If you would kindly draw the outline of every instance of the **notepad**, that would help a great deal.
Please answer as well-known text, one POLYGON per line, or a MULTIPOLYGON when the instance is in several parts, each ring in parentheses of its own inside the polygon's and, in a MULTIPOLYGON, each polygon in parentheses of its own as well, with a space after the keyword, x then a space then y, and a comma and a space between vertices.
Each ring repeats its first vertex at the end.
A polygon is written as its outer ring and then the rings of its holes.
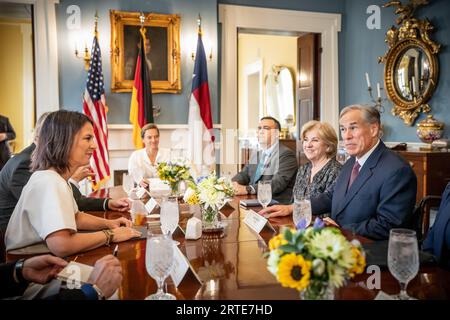
POLYGON ((57 279, 68 283, 69 284, 77 284, 77 283, 81 285, 87 283, 90 276, 93 270, 93 267, 88 265, 72 261, 57 275, 57 279))

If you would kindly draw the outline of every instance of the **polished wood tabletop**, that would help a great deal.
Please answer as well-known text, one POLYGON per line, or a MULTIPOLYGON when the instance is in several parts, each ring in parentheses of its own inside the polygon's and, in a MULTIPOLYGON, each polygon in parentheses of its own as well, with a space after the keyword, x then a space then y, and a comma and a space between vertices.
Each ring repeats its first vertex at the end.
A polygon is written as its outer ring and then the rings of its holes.
MULTIPOLYGON (((224 225, 224 231, 220 236, 208 237, 204 234, 202 238, 195 240, 185 240, 183 232, 178 231, 173 235, 174 239, 180 242, 179 248, 188 259, 192 267, 204 283, 200 284, 192 273, 188 273, 177 289, 170 278, 166 280, 168 292, 174 294, 179 300, 186 299, 206 300, 213 299, 268 299, 272 300, 285 299, 299 299, 299 294, 296 290, 282 287, 267 269, 267 262, 263 255, 268 250, 268 242, 283 226, 292 226, 292 217, 286 217, 269 220, 276 231, 266 228, 259 234, 251 230, 243 221, 246 211, 239 206, 239 201, 245 197, 234 197, 227 207, 221 209, 221 220, 224 225)), ((119 259, 123 269, 123 281, 118 291, 119 299, 132 299, 142 300, 157 290, 156 283, 148 274, 145 266, 146 240, 140 239, 119 243, 119 259)), ((419 299, 450 299, 450 273, 437 267, 421 267, 418 275, 408 284, 408 294, 419 299)), ((380 289, 369 289, 374 282, 372 273, 364 273, 349 281, 344 287, 336 290, 335 299, 374 299, 380 289)), ((109 247, 105 246, 69 257, 72 260, 94 266, 95 261, 107 254, 111 254, 116 244, 109 247)), ((381 269, 380 285, 382 291, 388 294, 395 294, 399 292, 398 282, 387 270, 381 269)), ((153 233, 161 233, 157 220, 145 218, 138 222, 153 233)), ((114 198, 126 195, 119 186, 94 194, 94 196, 108 196, 114 198)), ((186 221, 194 214, 189 212, 189 206, 180 204, 180 227, 185 229, 186 221)), ((129 213, 107 211, 105 212, 92 212, 96 215, 110 219, 124 216, 131 219, 129 213)), ((344 233, 349 238, 355 237, 363 243, 371 243, 368 239, 344 233)))

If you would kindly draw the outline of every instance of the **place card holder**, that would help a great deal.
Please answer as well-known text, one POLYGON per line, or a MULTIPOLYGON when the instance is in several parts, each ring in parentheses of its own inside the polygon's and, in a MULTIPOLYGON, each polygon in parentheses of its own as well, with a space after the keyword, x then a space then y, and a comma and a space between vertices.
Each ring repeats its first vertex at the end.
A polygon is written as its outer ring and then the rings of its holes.
POLYGON ((170 274, 175 287, 182 289, 183 287, 188 288, 192 288, 192 284, 193 285, 201 287, 203 283, 199 276, 192 266, 188 260, 178 247, 174 245, 174 264, 172 270, 170 274))
POLYGON ((273 227, 269 221, 269 220, 252 210, 249 210, 243 209, 245 213, 245 216, 243 220, 246 225, 252 230, 259 234, 263 229, 268 228, 273 231, 276 232, 275 228, 273 227))

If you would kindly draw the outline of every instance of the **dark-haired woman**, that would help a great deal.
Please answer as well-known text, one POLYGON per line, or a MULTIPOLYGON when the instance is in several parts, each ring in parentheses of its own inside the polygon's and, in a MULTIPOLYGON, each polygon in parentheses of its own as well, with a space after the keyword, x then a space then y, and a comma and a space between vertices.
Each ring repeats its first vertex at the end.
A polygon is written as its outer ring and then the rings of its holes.
POLYGON ((42 125, 37 146, 32 155, 31 169, 34 172, 24 189, 10 219, 7 229, 5 239, 7 251, 26 248, 44 243, 52 253, 61 257, 88 250, 113 242, 121 242, 140 235, 138 231, 130 228, 131 222, 124 218, 109 220, 96 217, 79 211, 72 194, 71 187, 67 181, 77 168, 88 163, 96 147, 92 122, 89 118, 78 112, 60 110, 49 114, 42 125), (100 230, 96 232, 78 233, 78 229, 91 231, 100 230))

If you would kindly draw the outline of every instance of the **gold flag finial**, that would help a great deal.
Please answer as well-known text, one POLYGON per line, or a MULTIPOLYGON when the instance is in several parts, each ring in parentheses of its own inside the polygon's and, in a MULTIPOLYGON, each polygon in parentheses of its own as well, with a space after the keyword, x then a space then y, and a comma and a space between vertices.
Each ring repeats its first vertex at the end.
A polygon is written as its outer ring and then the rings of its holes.
POLYGON ((95 15, 95 19, 94 32, 94 36, 97 37, 98 35, 98 13, 96 9, 95 15))
POLYGON ((198 34, 201 35, 202 35, 201 22, 201 17, 199 13, 197 21, 198 27, 198 34))

